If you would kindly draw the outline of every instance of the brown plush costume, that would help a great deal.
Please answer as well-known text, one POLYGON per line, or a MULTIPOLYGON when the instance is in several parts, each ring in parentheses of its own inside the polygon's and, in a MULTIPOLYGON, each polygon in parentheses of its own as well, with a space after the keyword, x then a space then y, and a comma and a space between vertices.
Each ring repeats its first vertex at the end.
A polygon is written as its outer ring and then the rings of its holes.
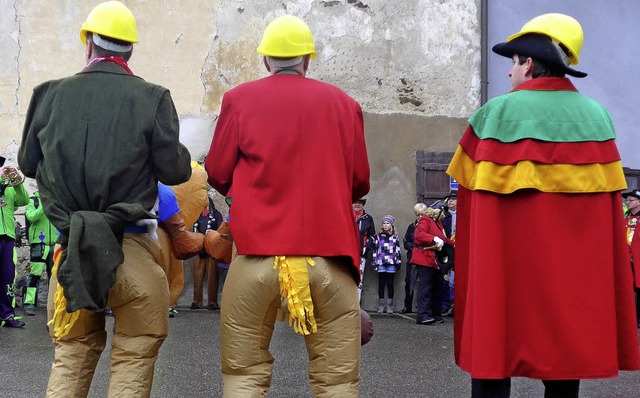
POLYGON ((175 194, 180 210, 178 214, 161 224, 158 230, 158 236, 162 251, 162 261, 161 265, 168 279, 170 296, 170 306, 175 306, 184 286, 184 272, 181 257, 183 259, 191 257, 201 251, 203 243, 202 235, 193 233, 187 230, 197 219, 200 213, 208 204, 207 175, 203 168, 192 161, 192 174, 190 179, 185 183, 171 187, 175 194), (166 224, 176 216, 180 216, 182 220, 182 228, 177 221, 173 223, 173 234, 170 238, 169 229, 166 224), (176 246, 182 248, 182 255, 176 255, 176 246))

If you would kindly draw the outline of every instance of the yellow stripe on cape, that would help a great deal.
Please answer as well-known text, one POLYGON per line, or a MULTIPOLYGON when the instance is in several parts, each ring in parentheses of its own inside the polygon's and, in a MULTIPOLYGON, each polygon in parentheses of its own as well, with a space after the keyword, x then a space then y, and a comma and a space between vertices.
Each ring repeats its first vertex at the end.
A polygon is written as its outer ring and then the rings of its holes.
POLYGON ((620 161, 601 164, 586 164, 582 165, 564 164, 542 164, 526 160, 520 161, 513 165, 502 165, 487 161, 474 162, 459 145, 446 173, 452 177, 461 185, 471 190, 481 190, 504 194, 509 194, 521 189, 534 189, 544 192, 569 193, 610 192, 625 190, 627 186, 620 161))

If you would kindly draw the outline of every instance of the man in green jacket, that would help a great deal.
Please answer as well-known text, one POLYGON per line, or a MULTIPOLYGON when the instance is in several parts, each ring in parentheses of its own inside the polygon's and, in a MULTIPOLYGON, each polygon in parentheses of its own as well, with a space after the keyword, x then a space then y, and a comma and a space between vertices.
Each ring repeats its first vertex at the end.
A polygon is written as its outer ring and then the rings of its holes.
POLYGON ((168 333, 169 290, 166 276, 160 264, 163 260, 161 247, 145 227, 156 222, 157 216, 151 212, 158 197, 157 183, 176 185, 187 181, 191 176, 190 153, 179 141, 179 119, 169 91, 135 76, 127 64, 137 41, 136 19, 125 5, 114 0, 98 4, 89 14, 80 31, 80 39, 85 45, 86 67, 74 76, 43 83, 35 88, 27 114, 18 159, 25 176, 36 178, 45 215, 60 233, 61 254, 54 253, 53 277, 49 286, 56 291, 49 303, 49 330, 55 341, 55 354, 46 397, 83 397, 87 395, 96 366, 107 341, 104 308, 110 306, 115 317, 115 331, 111 348, 109 396, 130 397, 148 397, 151 391, 154 366, 160 347, 168 333))
MULTIPOLYGON (((15 169, 8 167, 0 167, 0 225, 0 326, 17 328, 21 328, 25 326, 25 322, 15 318, 14 303, 14 293, 13 289, 15 278, 15 265, 14 252, 16 233, 15 235, 16 226, 14 214, 17 207, 28 205, 28 195, 21 181, 10 181, 9 174, 13 173, 15 169)), ((5 158, 0 157, 0 166, 4 166, 5 158)))
POLYGON ((39 193, 36 185, 36 190, 30 199, 26 209, 26 218, 28 222, 28 228, 27 233, 30 246, 30 259, 29 274, 24 302, 25 308, 25 314, 29 316, 34 316, 37 305, 37 296, 39 284, 42 274, 46 268, 47 278, 51 279, 51 272, 53 264, 53 249, 57 239, 58 235, 57 231, 48 219, 44 213, 39 193))

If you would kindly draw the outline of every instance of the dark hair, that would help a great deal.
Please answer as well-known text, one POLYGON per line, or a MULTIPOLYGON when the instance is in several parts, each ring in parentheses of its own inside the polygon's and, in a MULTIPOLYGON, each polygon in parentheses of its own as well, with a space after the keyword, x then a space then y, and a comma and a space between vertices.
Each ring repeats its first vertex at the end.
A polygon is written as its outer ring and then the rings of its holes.
MULTIPOLYGON (((547 64, 536 59, 532 58, 533 64, 532 78, 547 77, 565 77, 565 72, 561 69, 547 64)), ((528 58, 531 58, 523 55, 518 55, 519 64, 521 65, 525 63, 528 58)))
MULTIPOLYGON (((104 49, 100 47, 94 43, 93 50, 97 56, 119 56, 123 58, 127 61, 129 60, 132 54, 132 49, 126 52, 118 52, 104 49)), ((103 39, 109 42, 120 45, 125 46, 131 45, 131 42, 124 41, 101 35, 98 36, 103 39)), ((86 39, 91 39, 92 43, 93 41, 90 35, 88 34, 86 39)))

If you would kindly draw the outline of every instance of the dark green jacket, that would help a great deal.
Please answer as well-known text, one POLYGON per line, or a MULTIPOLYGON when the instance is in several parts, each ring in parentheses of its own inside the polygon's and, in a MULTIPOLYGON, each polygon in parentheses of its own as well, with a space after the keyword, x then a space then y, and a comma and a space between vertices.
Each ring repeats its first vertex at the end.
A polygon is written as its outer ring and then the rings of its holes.
POLYGON ((69 311, 83 308, 97 310, 106 307, 107 292, 115 280, 115 270, 123 260, 121 245, 124 227, 142 218, 148 218, 157 196, 157 181, 171 186, 187 181, 191 173, 189 152, 179 141, 179 121, 169 90, 129 74, 118 65, 108 62, 100 62, 70 77, 41 84, 34 89, 26 118, 18 161, 23 174, 37 179, 45 215, 60 232, 59 243, 63 245, 63 261, 58 272, 58 280, 65 289, 69 311))

